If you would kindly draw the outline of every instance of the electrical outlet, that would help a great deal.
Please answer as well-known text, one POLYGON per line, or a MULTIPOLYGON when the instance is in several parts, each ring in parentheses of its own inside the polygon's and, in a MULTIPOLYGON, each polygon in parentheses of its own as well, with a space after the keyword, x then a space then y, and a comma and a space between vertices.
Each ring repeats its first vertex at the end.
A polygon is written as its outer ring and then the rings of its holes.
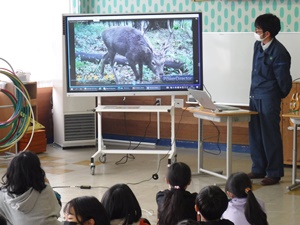
POLYGON ((156 98, 156 105, 161 105, 161 98, 156 98))
POLYGON ((183 108, 184 104, 184 100, 182 99, 175 99, 175 108, 183 108))

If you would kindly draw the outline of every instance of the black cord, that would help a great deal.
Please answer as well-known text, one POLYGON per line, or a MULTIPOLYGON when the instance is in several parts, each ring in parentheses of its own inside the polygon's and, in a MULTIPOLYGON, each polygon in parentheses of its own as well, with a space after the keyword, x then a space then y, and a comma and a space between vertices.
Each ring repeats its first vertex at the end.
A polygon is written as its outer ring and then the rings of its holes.
POLYGON ((149 181, 153 179, 152 176, 148 179, 144 180, 143 180, 139 182, 133 183, 125 183, 128 185, 135 185, 143 183, 149 181))
MULTIPOLYGON (((167 153, 160 159, 158 165, 157 170, 150 178, 134 183, 126 183, 129 185, 135 185, 149 181, 153 179, 158 179, 158 175, 157 175, 160 169, 161 164, 162 160, 164 160, 169 154, 169 153, 172 149, 172 147, 176 140, 175 139, 171 141, 170 149, 168 149, 167 153)), ((221 151, 219 146, 220 132, 217 126, 212 122, 211 122, 215 127, 217 129, 218 133, 217 138, 218 136, 218 141, 217 146, 218 144, 219 153, 217 154, 209 152, 206 152, 210 154, 218 155, 222 152, 221 151)), ((177 125, 176 129, 175 138, 177 134, 177 133, 179 130, 180 125, 183 118, 183 115, 186 110, 187 109, 183 109, 181 114, 180 119, 177 125)), ((148 127, 151 122, 151 112, 150 115, 150 120, 145 131, 143 139, 145 137, 148 127)), ((212 138, 211 136, 210 138, 212 138)))
POLYGON ((85 189, 100 188, 104 188, 108 189, 110 187, 102 186, 95 186, 85 185, 82 185, 78 186, 55 186, 51 187, 54 189, 59 188, 76 188, 85 189))
MULTIPOLYGON (((167 152, 161 159, 160 158, 158 165, 157 170, 149 179, 143 180, 139 182, 135 183, 127 183, 133 185, 139 184, 144 182, 149 181, 152 179, 158 180, 156 179, 158 179, 158 175, 157 175, 160 169, 161 164, 162 160, 166 158, 169 154, 169 153, 172 149, 173 143, 174 145, 176 140, 174 139, 175 140, 171 140, 170 150, 169 148, 167 152)), ((176 129, 177 130, 175 134, 175 138, 177 133, 178 132, 181 121, 183 117, 183 113, 187 110, 185 109, 184 109, 181 114, 181 116, 176 129)))
MULTIPOLYGON (((149 127, 151 123, 152 120, 151 115, 152 115, 150 111, 149 116, 149 121, 145 129, 144 134, 139 142, 132 150, 136 150, 140 145, 145 138, 149 127)), ((124 156, 119 160, 115 163, 116 165, 125 164, 128 162, 128 159, 135 159, 134 155, 130 154, 128 154, 124 156), (125 159, 125 160, 123 163, 122 161, 125 159)), ((132 142, 131 138, 128 134, 127 125, 126 112, 124 112, 124 123, 126 136, 129 137, 129 145, 127 149, 129 150, 131 148, 132 142)), ((156 100, 155 105, 157 104, 157 101, 156 100)))
MULTIPOLYGON (((150 178, 134 183, 126 183, 129 185, 135 185, 145 182, 152 180, 152 179, 157 180, 158 178, 158 172, 159 172, 162 160, 166 158, 171 150, 175 140, 172 143, 171 141, 171 145, 170 149, 168 149, 167 153, 160 159, 158 163, 157 170, 150 178)), ((151 115, 152 115, 150 112, 150 118, 149 123, 145 131, 144 136, 145 137, 149 124, 150 126, 151 120, 151 115)), ((179 122, 179 124, 182 119, 183 113, 183 111, 181 117, 181 118, 179 122)), ((156 106, 157 102, 157 100, 155 103, 156 106)))
POLYGON ((121 159, 116 162, 115 161, 115 165, 126 164, 128 161, 128 159, 135 159, 134 155, 130 154, 126 154, 126 155, 121 158, 121 159), (123 162, 121 161, 126 160, 123 162))
MULTIPOLYGON (((115 161, 115 165, 126 164, 128 161, 128 159, 135 159, 135 157, 131 154, 126 154, 126 155, 121 158, 121 159, 116 162, 115 161), (121 161, 126 160, 123 162, 121 161)), ((126 112, 123 113, 124 117, 124 123, 125 133, 129 140, 129 145, 127 149, 129 150, 131 146, 132 142, 131 138, 128 134, 127 125, 126 112)), ((125 101, 126 99, 124 96, 123 101, 123 105, 125 105, 125 101)))
POLYGON ((209 122, 215 127, 217 131, 217 135, 213 136, 203 139, 203 143, 204 141, 205 140, 210 139, 216 137, 217 137, 217 141, 218 153, 214 153, 206 150, 202 150, 205 152, 209 154, 216 155, 220 155, 221 153, 220 144, 219 146, 220 138, 220 131, 217 125, 211 121, 209 122))
POLYGON ((149 181, 153 179, 156 180, 158 179, 158 175, 157 175, 160 169, 161 163, 162 160, 166 158, 166 157, 170 151, 170 149, 167 154, 166 154, 159 160, 157 170, 150 178, 134 183, 127 183, 125 184, 131 185, 135 185, 143 183, 149 181))
POLYGON ((145 138, 149 127, 151 123, 152 119, 152 115, 150 111, 149 116, 149 121, 145 129, 144 134, 141 139, 139 143, 138 143, 136 147, 133 148, 133 150, 137 149, 145 138))
MULTIPOLYGON (((213 155, 220 155, 221 153, 220 144, 219 146, 220 142, 220 131, 217 125, 211 121, 210 121, 213 126, 217 129, 217 135, 215 136, 210 137, 205 139, 203 139, 203 141, 208 139, 213 138, 217 136, 218 137, 217 141, 217 145, 219 152, 217 153, 213 153, 206 150, 203 151, 213 155)), ((204 84, 203 85, 203 86, 205 90, 208 94, 210 97, 211 99, 212 97, 210 93, 204 84)), ((298 79, 300 79, 299 77, 298 79)))
MULTIPOLYGON (((126 121, 127 122, 126 116, 126 112, 123 113, 124 117, 124 123, 125 133, 126 135, 129 139, 129 145, 127 149, 130 149, 131 145, 132 141, 131 143, 131 138, 128 134, 127 125, 126 121)), ((123 99, 123 100, 125 106, 125 96, 123 99)))

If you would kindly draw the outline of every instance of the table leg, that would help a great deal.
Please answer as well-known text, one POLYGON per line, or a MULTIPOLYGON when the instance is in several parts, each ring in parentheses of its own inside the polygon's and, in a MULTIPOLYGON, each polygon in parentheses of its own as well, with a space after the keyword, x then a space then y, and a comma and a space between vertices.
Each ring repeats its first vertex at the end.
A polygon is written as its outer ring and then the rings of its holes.
POLYGON ((203 168, 203 123, 202 119, 198 118, 198 172, 200 172, 200 168, 203 168))
POLYGON ((226 178, 227 178, 231 175, 232 171, 232 118, 230 115, 227 119, 227 137, 226 154, 226 178))
POLYGON ((204 174, 202 173, 208 174, 219 177, 225 179, 227 178, 223 175, 217 172, 212 171, 204 169, 204 159, 203 136, 203 120, 199 118, 198 119, 198 163, 197 174, 193 174, 193 175, 197 175, 204 174))
POLYGON ((294 120, 293 139, 293 153, 292 170, 292 185, 291 185, 287 187, 289 190, 293 190, 299 187, 300 187, 300 183, 297 183, 297 125, 294 120))

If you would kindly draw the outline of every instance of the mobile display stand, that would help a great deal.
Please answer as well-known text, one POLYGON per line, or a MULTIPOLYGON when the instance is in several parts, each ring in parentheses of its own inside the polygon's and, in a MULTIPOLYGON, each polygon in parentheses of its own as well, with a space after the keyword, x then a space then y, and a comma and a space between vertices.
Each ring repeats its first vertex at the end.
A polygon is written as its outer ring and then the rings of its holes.
POLYGON ((129 154, 168 154, 168 165, 170 165, 172 161, 176 161, 176 157, 177 157, 176 153, 175 132, 175 97, 173 94, 171 97, 171 105, 141 105, 143 106, 135 105, 101 105, 101 97, 97 97, 97 105, 96 110, 98 121, 98 148, 97 152, 92 155, 90 165, 91 174, 94 175, 95 173, 95 158, 99 157, 99 162, 106 163, 106 154, 124 154, 122 153, 129 154), (143 150, 113 149, 106 149, 103 142, 102 133, 102 112, 134 112, 138 113, 145 112, 168 113, 170 113, 171 121, 170 120, 171 128, 171 150, 161 150, 157 149, 153 150, 143 150))

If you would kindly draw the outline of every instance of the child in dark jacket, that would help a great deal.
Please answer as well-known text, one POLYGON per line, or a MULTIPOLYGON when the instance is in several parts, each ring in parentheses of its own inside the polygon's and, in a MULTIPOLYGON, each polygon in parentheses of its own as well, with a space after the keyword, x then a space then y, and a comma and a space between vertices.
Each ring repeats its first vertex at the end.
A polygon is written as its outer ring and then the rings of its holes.
POLYGON ((197 215, 194 209, 195 205, 195 201, 197 193, 191 193, 185 190, 191 181, 191 171, 190 167, 186 164, 182 162, 176 162, 171 165, 168 169, 166 181, 169 185, 169 189, 163 191, 159 191, 156 196, 156 200, 158 205, 158 225, 176 225, 180 221, 186 219, 192 219, 196 221, 197 215))
POLYGON ((222 215, 227 208, 228 206, 228 199, 225 193, 217 186, 207 186, 200 190, 200 191, 196 198, 195 210, 197 211, 198 215, 198 224, 205 225, 234 225, 234 223, 226 219, 221 219, 222 215))

